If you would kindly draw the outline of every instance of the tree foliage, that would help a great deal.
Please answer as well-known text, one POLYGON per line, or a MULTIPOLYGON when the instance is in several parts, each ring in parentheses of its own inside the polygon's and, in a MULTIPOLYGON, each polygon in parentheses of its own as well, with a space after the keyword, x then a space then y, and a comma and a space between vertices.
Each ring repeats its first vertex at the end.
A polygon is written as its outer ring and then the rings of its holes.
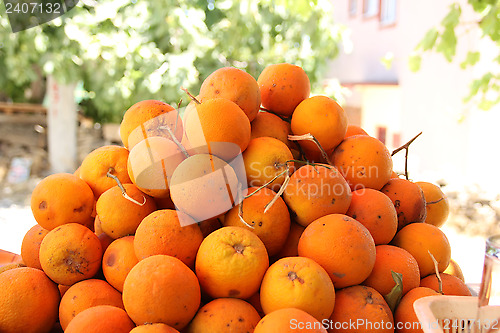
POLYGON ((156 1, 102 0, 95 8, 80 4, 62 17, 48 23, 15 34, 11 32, 4 8, 0 6, 0 65, 0 90, 14 101, 22 101, 33 97, 26 93, 34 83, 49 74, 64 82, 81 82, 79 96, 84 112, 99 121, 118 121, 129 106, 140 100, 151 98, 175 104, 182 98, 187 99, 180 86, 196 92, 204 78, 219 67, 232 66, 245 69, 256 78, 265 66, 272 63, 289 62, 302 66, 308 74, 313 85, 319 83, 328 60, 336 56, 344 28, 332 22, 331 2, 327 0, 265 0, 261 1, 243 0, 202 0, 186 1, 160 0, 156 1))
MULTIPOLYGON (((489 40, 492 44, 497 46, 495 52, 497 53, 493 60, 494 65, 489 68, 490 71, 484 73, 479 77, 473 80, 470 84, 469 94, 464 98, 464 102, 471 102, 476 103, 480 109, 487 110, 500 102, 500 0, 468 0, 468 3, 477 15, 477 20, 471 21, 463 21, 463 7, 457 2, 452 4, 447 15, 443 18, 439 27, 431 28, 424 36, 417 46, 414 53, 410 56, 409 65, 413 71, 417 71, 421 66, 423 53, 428 52, 436 52, 442 54, 449 63, 456 58, 457 43, 464 34, 477 32, 479 30, 482 38, 489 40), (461 34, 457 33, 461 28, 461 34)), ((469 50, 464 58, 459 60, 461 69, 468 69, 477 64, 482 58, 481 52, 475 50, 469 50)))

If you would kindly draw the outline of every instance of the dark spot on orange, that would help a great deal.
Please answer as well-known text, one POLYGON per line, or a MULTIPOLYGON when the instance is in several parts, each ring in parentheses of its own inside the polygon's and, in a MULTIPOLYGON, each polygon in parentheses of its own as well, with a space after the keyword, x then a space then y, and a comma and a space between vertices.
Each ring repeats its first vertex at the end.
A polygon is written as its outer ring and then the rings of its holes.
POLYGON ((229 290, 229 294, 228 292, 229 297, 235 297, 239 295, 240 293, 240 291, 235 289, 233 289, 229 290))
POLYGON ((81 213, 84 209, 85 208, 84 205, 81 206, 77 208, 75 208, 74 207, 73 212, 77 213, 81 213))
POLYGON ((113 266, 115 262, 116 258, 114 253, 110 254, 106 261, 107 266, 113 266))
POLYGON ((40 202, 39 207, 40 210, 43 210, 47 208, 47 203, 44 199, 44 201, 40 202))

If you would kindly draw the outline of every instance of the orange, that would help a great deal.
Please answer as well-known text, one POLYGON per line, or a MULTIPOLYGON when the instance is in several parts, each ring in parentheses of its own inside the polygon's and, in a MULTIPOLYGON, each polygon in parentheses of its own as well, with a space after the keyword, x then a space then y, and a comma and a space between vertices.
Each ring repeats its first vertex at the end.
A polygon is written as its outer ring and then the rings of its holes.
POLYGON ((366 131, 364 130, 359 126, 350 124, 350 125, 347 126, 347 130, 346 133, 345 138, 356 135, 368 135, 366 131))
POLYGON ((4 333, 17 333, 21 332, 26 333, 50 332, 57 320, 60 297, 59 291, 56 284, 47 277, 44 272, 38 269, 29 267, 20 267, 22 268, 11 269, 0 274, 0 331, 4 333))
POLYGON ((259 288, 263 277, 269 265, 268 255, 264 244, 255 233, 243 228, 229 226, 218 229, 207 236, 200 245, 197 255, 195 264, 196 272, 202 288, 208 295, 214 298, 225 297, 232 297, 245 299, 253 295, 259 288))
POLYGON ((261 94, 256 80, 248 73, 240 69, 232 67, 224 67, 218 69, 210 74, 203 82, 200 88, 199 99, 202 102, 215 98, 224 98, 230 100, 238 105, 246 115, 250 121, 254 120, 259 110, 261 103, 261 94))
POLYGON ((134 236, 127 236, 114 240, 108 247, 104 253, 102 261, 102 270, 107 282, 116 289, 121 292, 123 291, 123 285, 126 277, 132 268, 137 264, 138 260, 135 253, 134 246, 134 236))
MULTIPOLYGON (((235 207, 226 213, 224 220, 224 226, 236 226, 245 228, 255 233, 262 241, 266 247, 269 256, 277 254, 283 246, 287 238, 290 227, 290 218, 288 209, 282 198, 278 197, 276 201, 266 213, 264 213, 265 207, 277 194, 268 188, 262 188, 250 197, 243 200, 241 204, 235 207), (241 221, 239 216, 240 208, 242 209, 242 218, 250 227, 246 225, 241 221)), ((248 189, 248 193, 254 193, 258 188, 254 187, 248 189)))
MULTIPOLYGON (((322 148, 326 151, 330 151, 340 144, 344 138, 347 127, 347 116, 345 112, 336 101, 326 96, 313 96, 302 101, 296 108, 293 113, 291 121, 291 128, 294 135, 302 135, 310 133, 318 140, 322 148)), ((298 141, 305 151, 320 151, 314 142, 303 140, 305 141, 298 141)))
POLYGON ((120 125, 120 136, 124 146, 130 150, 139 142, 146 138, 158 136, 171 138, 170 133, 167 128, 168 127, 178 140, 181 140, 183 131, 182 122, 176 110, 168 104, 157 100, 144 100, 134 104, 125 112, 120 125))
POLYGON ((286 173, 282 173, 290 166, 293 167, 293 156, 287 145, 277 139, 269 137, 260 137, 251 140, 247 148, 243 154, 243 158, 244 162, 248 186, 257 187, 266 185, 274 191, 278 192, 285 179, 286 173), (276 176, 277 178, 273 182, 269 184, 276 176))
POLYGON ((179 259, 166 255, 155 255, 142 260, 133 267, 127 276, 123 289, 123 303, 128 314, 137 325, 142 325, 146 323, 164 323, 178 330, 183 329, 195 315, 199 307, 201 298, 200 287, 196 275, 183 263, 179 259))
POLYGON ((284 308, 272 312, 263 317, 256 326, 254 333, 268 333, 272 332, 287 333, 327 333, 327 332, 322 323, 306 312, 302 310, 294 308, 284 308))
POLYGON ((83 181, 79 178, 71 174, 65 173, 60 173, 48 176, 38 183, 34 189, 31 196, 31 207, 35 220, 44 228, 49 230, 66 223, 77 223, 88 226, 90 222, 94 203, 94 198, 91 188, 83 181))
POLYGON ((416 300, 428 296, 440 295, 433 290, 429 288, 423 287, 418 287, 409 291, 401 300, 394 313, 394 319, 396 328, 395 332, 402 333, 423 333, 422 326, 416 315, 414 310, 413 305, 416 300))
POLYGON ((418 264, 414 257, 407 251, 401 248, 389 245, 378 245, 376 248, 376 258, 375 265, 371 273, 363 283, 365 285, 373 288, 383 295, 387 295, 396 284, 392 276, 391 271, 402 274, 403 288, 403 295, 407 293, 410 290, 420 285, 420 274, 418 264))
POLYGON ((233 158, 246 149, 250 140, 251 134, 251 126, 248 118, 239 106, 230 100, 223 98, 209 99, 200 104, 196 105, 196 112, 193 111, 187 114, 185 125, 187 138, 194 150, 215 155, 227 161, 233 158))
POLYGON ((59 320, 62 328, 65 329, 77 314, 88 308, 100 305, 110 305, 124 309, 121 294, 109 284, 105 281, 96 279, 88 279, 74 284, 65 292, 61 299, 59 307, 59 320))
POLYGON ((97 333, 107 333, 111 332, 116 333, 129 333, 135 326, 127 314, 123 309, 109 305, 99 305, 87 309, 79 313, 70 323, 64 333, 86 333, 90 332, 97 333))
POLYGON ((414 182, 422 189, 426 203, 426 216, 424 222, 434 225, 438 227, 442 226, 446 221, 449 214, 450 209, 448 200, 446 196, 442 191, 439 186, 433 184, 428 182, 414 182))
POLYGON ((248 332, 252 332, 261 318, 254 307, 248 303, 242 300, 233 298, 218 298, 208 303, 201 307, 185 331, 185 333, 225 333, 248 332))
POLYGON ((66 285, 71 285, 79 281, 93 277, 98 271, 101 265, 102 251, 101 244, 98 237, 91 231, 87 228, 79 224, 73 223, 69 223, 58 227, 50 231, 44 238, 41 243, 39 256, 41 265, 45 273, 56 283, 66 285))
POLYGON ((328 274, 321 266, 311 259, 300 257, 290 257, 288 258, 283 258, 271 265, 264 276, 261 286, 260 293, 260 299, 263 310, 267 314, 279 309, 288 308, 297 308, 305 311, 320 321, 329 318, 333 311, 335 303, 335 292, 333 284, 328 274))
POLYGON ((346 179, 353 190, 367 187, 368 188, 379 190, 389 181, 392 173, 393 162, 390 153, 384 144, 379 140, 370 136, 364 135, 355 135, 344 139, 335 149, 331 158, 333 163, 339 170, 346 179))
POLYGON ((26 266, 35 268, 42 269, 39 258, 39 251, 42 240, 49 231, 45 229, 38 224, 36 224, 28 230, 23 239, 21 247, 21 254, 23 261, 26 266))
POLYGON ((115 239, 108 236, 103 230, 102 232, 101 224, 100 220, 98 216, 95 217, 94 226, 94 232, 98 237, 101 243, 102 250, 104 253, 108 247, 114 240, 115 239))
POLYGON ((402 248, 408 251, 417 261, 420 271, 421 279, 435 272, 434 264, 429 251, 434 257, 438 263, 438 268, 439 272, 443 272, 447 267, 450 261, 451 253, 450 245, 446 236, 439 228, 430 224, 422 223, 412 223, 400 230, 396 235, 391 244, 402 248))
POLYGON ((394 332, 394 324, 393 315, 383 296, 377 291, 370 287, 357 285, 342 289, 336 292, 337 298, 335 308, 330 318, 329 325, 329 332, 353 332, 357 333, 372 332, 394 332))
POLYGON ((376 245, 384 244, 388 244, 396 234, 398 225, 398 219, 396 210, 390 198, 385 195, 382 192, 367 188, 365 189, 359 189, 352 192, 352 196, 351 203, 347 212, 346 215, 350 216, 364 225, 370 232, 374 240, 376 245))
POLYGON ((198 223, 198 227, 199 226, 202 233, 203 237, 204 238, 212 232, 222 227, 221 221, 217 218, 212 218, 205 220, 198 223))
POLYGON ((158 210, 145 217, 137 229, 134 241, 134 248, 138 259, 141 260, 150 256, 161 254, 169 255, 179 259, 188 266, 193 267, 197 251, 203 239, 202 233, 198 225, 192 219, 190 224, 182 226, 179 219, 187 220, 191 218, 187 216, 179 217, 184 213, 173 210, 166 209, 164 210, 158 210))
MULTIPOLYGON (((440 276, 442 283, 442 291, 444 295, 467 296, 471 296, 471 291, 464 282, 457 277, 446 273, 441 273, 440 276)), ((420 280, 420 287, 427 287, 439 292, 439 283, 436 274, 432 274, 420 280)))
POLYGON ((245 300, 248 302, 256 309, 260 316, 261 317, 265 316, 265 314, 262 308, 260 300, 260 292, 258 291, 250 297, 245 300))
POLYGON ((22 263, 22 259, 21 255, 15 254, 8 251, 2 250, 0 248, 0 267, 10 264, 15 264, 22 263))
POLYGON ((282 258, 287 257, 298 256, 298 246, 299 240, 302 234, 306 227, 294 222, 290 222, 290 230, 287 238, 282 248, 274 258, 282 258))
POLYGON ((451 258, 448 267, 443 272, 457 277, 464 282, 465 282, 464 276, 462 271, 460 267, 456 261, 452 259, 451 258))
POLYGON ((179 331, 173 328, 172 327, 162 323, 146 323, 146 324, 138 326, 134 328, 129 332, 131 333, 179 333, 179 331))
POLYGON ((262 99, 262 103, 263 107, 285 117, 290 117, 297 106, 300 102, 309 97, 310 91, 310 82, 308 77, 304 70, 300 67, 289 63, 282 63, 269 65, 262 71, 257 80, 259 86, 262 99))
POLYGON ((12 263, 8 264, 5 265, 1 266, 0 267, 0 273, 2 273, 9 270, 18 268, 22 267, 26 267, 27 266, 23 263, 12 263))
POLYGON ((340 173, 334 167, 327 165, 310 165, 308 164, 301 167, 293 173, 287 186, 283 194, 283 198, 290 210, 292 220, 304 226, 308 225, 315 220, 323 216, 336 213, 345 214, 349 207, 351 200, 351 191, 347 183, 340 173))
POLYGON ((84 180, 91 188, 96 199, 108 189, 117 185, 117 183, 114 179, 107 176, 108 172, 117 177, 122 184, 131 183, 127 168, 127 164, 129 152, 126 148, 113 145, 106 145, 98 148, 89 153, 82 162, 80 169, 80 178, 84 180))
POLYGON ((290 124, 282 119, 276 115, 269 112, 264 112, 260 111, 262 112, 258 112, 255 118, 251 123, 251 140, 260 137, 271 137, 279 140, 284 143, 290 148, 294 147, 294 144, 289 141, 287 136, 291 134, 290 124))
POLYGON ((298 249, 299 255, 313 259, 325 269, 329 275, 336 289, 342 288, 358 284, 364 281, 370 274, 374 266, 376 257, 376 253, 374 241, 369 232, 361 223, 345 215, 339 214, 330 214, 316 220, 306 227, 299 240, 298 249))

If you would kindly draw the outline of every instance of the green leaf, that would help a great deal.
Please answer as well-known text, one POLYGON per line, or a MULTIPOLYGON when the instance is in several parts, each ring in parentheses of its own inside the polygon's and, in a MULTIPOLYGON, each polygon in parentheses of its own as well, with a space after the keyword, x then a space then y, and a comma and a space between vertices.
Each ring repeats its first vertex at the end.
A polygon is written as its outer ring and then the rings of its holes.
POLYGON ((458 25, 460 19, 461 13, 461 8, 459 4, 455 3, 450 6, 450 10, 444 19, 442 20, 441 25, 446 28, 451 27, 453 28, 458 25))
POLYGON ((411 54, 409 58, 408 64, 411 71, 415 72, 419 70, 421 65, 421 55, 419 54, 411 54))
POLYGON ((393 279, 395 283, 395 285, 392 289, 388 294, 384 295, 384 297, 389 307, 393 313, 399 304, 401 300, 403 293, 403 277, 401 273, 397 273, 391 270, 391 274, 393 279))
POLYGON ((432 49, 434 46, 438 36, 438 32, 436 28, 431 28, 425 35, 416 48, 420 48, 425 51, 432 49))
POLYGON ((439 42, 436 48, 436 51, 442 53, 448 62, 452 61, 456 51, 457 40, 454 28, 447 27, 442 34, 439 42))
POLYGON ((480 53, 476 51, 469 51, 467 54, 466 58, 460 65, 461 68, 464 69, 469 66, 472 66, 476 64, 480 59, 480 53))

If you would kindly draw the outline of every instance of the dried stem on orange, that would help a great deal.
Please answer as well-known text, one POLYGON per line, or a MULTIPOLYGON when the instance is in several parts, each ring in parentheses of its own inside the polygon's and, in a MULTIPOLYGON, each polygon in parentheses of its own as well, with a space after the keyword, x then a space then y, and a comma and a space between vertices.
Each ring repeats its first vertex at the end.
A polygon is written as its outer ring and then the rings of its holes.
POLYGON ((114 169, 110 168, 107 173, 107 177, 114 179, 117 183, 117 184, 121 191, 124 198, 140 206, 143 206, 146 202, 146 198, 143 196, 144 201, 141 203, 137 201, 128 195, 120 180, 119 180, 117 176, 116 176, 111 173, 113 170, 114 169))

